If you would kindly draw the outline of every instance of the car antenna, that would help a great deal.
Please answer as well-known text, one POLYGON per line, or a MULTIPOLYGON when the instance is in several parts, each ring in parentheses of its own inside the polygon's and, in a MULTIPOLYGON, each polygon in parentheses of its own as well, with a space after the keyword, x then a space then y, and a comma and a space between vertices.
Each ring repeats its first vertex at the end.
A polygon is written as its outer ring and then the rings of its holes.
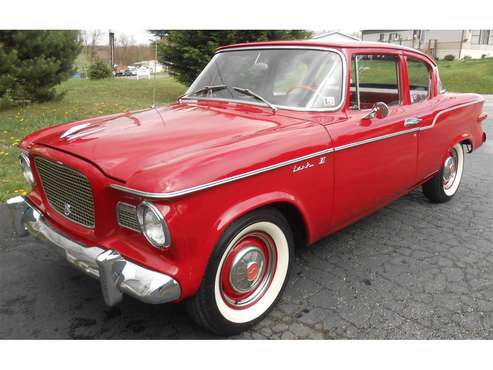
POLYGON ((153 85, 153 99, 152 103, 151 108, 156 108, 156 83, 157 65, 157 39, 155 42, 154 68, 153 85))

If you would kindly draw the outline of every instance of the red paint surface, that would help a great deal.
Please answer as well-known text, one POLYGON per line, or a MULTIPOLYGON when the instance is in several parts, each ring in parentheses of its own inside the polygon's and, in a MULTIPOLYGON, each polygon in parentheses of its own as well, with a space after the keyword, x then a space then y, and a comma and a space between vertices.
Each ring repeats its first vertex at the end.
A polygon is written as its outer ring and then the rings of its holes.
MULTIPOLYGON (((141 234, 119 227, 116 220, 115 207, 118 201, 137 205, 144 199, 110 188, 111 183, 149 192, 171 192, 225 178, 316 152, 402 131, 406 117, 419 117, 423 120, 417 127, 429 126, 438 114, 445 109, 481 99, 475 94, 436 94, 437 65, 424 55, 391 45, 357 44, 326 44, 307 42, 276 42, 267 45, 312 46, 337 48, 345 54, 349 65, 352 53, 389 53, 398 55, 401 61, 401 78, 403 86, 403 105, 391 108, 389 116, 382 119, 364 120, 367 109, 357 112, 349 109, 349 88, 344 106, 337 112, 304 112, 281 109, 273 115, 271 109, 245 104, 211 101, 183 101, 170 106, 76 122, 45 129, 28 136, 20 145, 33 156, 38 155, 57 160, 84 173, 90 180, 95 197, 96 229, 90 230, 69 221, 50 208, 40 187, 34 188, 29 197, 45 214, 47 218, 70 237, 85 244, 116 249, 127 258, 155 270, 169 274, 180 282, 184 299, 197 291, 210 255, 224 230, 237 218, 254 209, 277 202, 290 204, 300 211, 307 229, 307 242, 311 243, 361 218, 413 189, 439 170, 450 148, 458 142, 469 139, 474 149, 482 145, 483 131, 479 122, 484 104, 480 102, 441 115, 432 129, 398 136, 326 154, 324 163, 317 157, 237 181, 169 200, 152 200, 163 213, 172 236, 172 247, 162 252, 150 246, 141 234), (408 87, 406 55, 426 62, 432 72, 432 89, 430 99, 411 106, 408 87), (98 124, 105 130, 68 142, 59 138, 68 128, 85 122, 98 124), (294 167, 311 164, 302 171, 293 172, 294 167)), ((247 46, 266 46, 262 43, 247 46)))

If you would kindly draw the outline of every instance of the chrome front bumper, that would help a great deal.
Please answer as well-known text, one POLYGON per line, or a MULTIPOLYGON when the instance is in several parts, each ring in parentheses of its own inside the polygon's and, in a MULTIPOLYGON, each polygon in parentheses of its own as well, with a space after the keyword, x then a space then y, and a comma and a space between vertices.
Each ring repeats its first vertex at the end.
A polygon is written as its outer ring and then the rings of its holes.
POLYGON ((181 291, 179 283, 170 276, 147 269, 127 260, 116 250, 106 250, 96 246, 88 247, 73 241, 51 226, 40 211, 23 197, 17 196, 6 201, 10 211, 10 216, 15 231, 19 236, 28 232, 37 238, 46 241, 64 254, 68 262, 87 274, 100 280, 104 300, 110 307, 122 301, 123 292, 146 303, 157 304, 174 301, 180 297, 181 291))

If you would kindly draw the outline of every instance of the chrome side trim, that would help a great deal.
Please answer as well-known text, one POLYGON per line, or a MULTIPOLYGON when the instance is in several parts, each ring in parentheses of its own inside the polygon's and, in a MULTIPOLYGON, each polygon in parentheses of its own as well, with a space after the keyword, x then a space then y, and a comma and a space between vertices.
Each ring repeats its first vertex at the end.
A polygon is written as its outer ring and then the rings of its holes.
POLYGON ((163 193, 155 193, 142 191, 115 184, 110 185, 110 187, 130 194, 147 198, 160 199, 167 199, 185 195, 210 188, 235 181, 269 171, 302 161, 322 155, 347 149, 387 139, 398 136, 412 133, 429 129, 433 127, 441 114, 484 101, 484 99, 480 99, 475 101, 463 104, 440 111, 435 117, 431 125, 422 127, 418 127, 367 139, 339 146, 331 148, 304 156, 248 172, 197 186, 173 192, 163 193))
POLYGON ((412 128, 414 129, 410 129, 397 132, 380 136, 367 139, 360 141, 347 144, 341 146, 335 147, 335 151, 339 151, 366 144, 398 136, 411 133, 417 132, 420 128, 412 128))
POLYGON ((433 128, 436 123, 438 119, 441 115, 454 110, 462 108, 467 106, 472 105, 483 102, 485 100, 483 99, 479 99, 474 101, 462 104, 449 108, 443 110, 438 113, 437 114, 434 119, 431 125, 419 127, 420 131, 424 131, 433 128))
MULTIPOLYGON (((287 110, 309 112, 327 112, 338 111, 345 103, 347 91, 347 85, 346 81, 347 77, 347 65, 345 55, 340 50, 328 47, 306 46, 290 46, 275 45, 271 46, 241 47, 233 48, 228 48, 217 51, 215 55, 226 52, 242 51, 247 50, 272 49, 302 49, 324 51, 336 53, 341 58, 342 66, 342 88, 340 101, 337 106, 329 108, 304 108, 276 105, 277 108, 287 110)), ((202 98, 184 97, 179 100, 189 100, 193 101, 202 100, 209 100, 230 102, 251 105, 262 106, 266 106, 265 104, 257 102, 251 102, 237 99, 215 98, 202 98)), ((205 71, 213 59, 209 63, 202 71, 196 79, 197 81, 205 71)), ((185 94, 190 90, 189 88, 185 94)))
POLYGON ((110 187, 121 191, 146 198, 165 199, 186 195, 191 193, 221 185, 242 179, 256 175, 293 164, 298 162, 316 157, 321 155, 328 154, 334 151, 334 148, 331 148, 286 161, 258 169, 250 171, 230 177, 185 189, 166 193, 157 193, 147 192, 129 188, 118 184, 111 184, 110 187))

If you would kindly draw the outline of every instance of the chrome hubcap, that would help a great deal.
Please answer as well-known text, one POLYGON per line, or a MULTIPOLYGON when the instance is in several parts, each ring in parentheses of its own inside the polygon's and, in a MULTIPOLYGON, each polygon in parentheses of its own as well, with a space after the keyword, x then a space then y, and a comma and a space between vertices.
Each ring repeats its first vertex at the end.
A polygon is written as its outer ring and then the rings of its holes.
POLYGON ((277 261, 277 254, 275 245, 272 239, 268 235, 261 232, 252 232, 237 242, 229 251, 221 271, 221 293, 224 300, 229 306, 235 309, 244 309, 254 304, 260 300, 269 287, 275 272, 275 268, 277 261))
POLYGON ((454 149, 447 158, 444 163, 442 179, 443 187, 447 189, 451 188, 455 181, 457 174, 458 159, 456 151, 454 149))
POLYGON ((255 246, 250 246, 239 252, 233 261, 231 268, 229 277, 232 288, 239 293, 245 293, 255 288, 258 284, 265 268, 265 257, 261 249, 255 246))

